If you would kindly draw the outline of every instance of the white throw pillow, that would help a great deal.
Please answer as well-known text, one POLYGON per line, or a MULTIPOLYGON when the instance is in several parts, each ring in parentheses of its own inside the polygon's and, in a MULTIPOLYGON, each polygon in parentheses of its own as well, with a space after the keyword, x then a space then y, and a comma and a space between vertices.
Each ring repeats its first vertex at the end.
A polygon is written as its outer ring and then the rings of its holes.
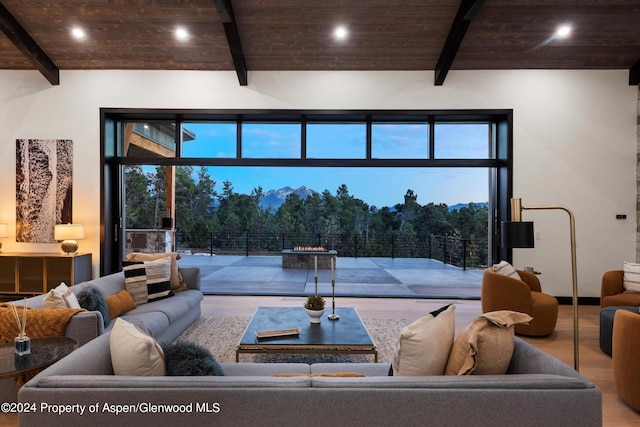
POLYGON ((623 271, 623 287, 625 292, 632 293, 640 293, 640 264, 624 262, 623 271))
POLYGON ((511 264, 506 261, 501 261, 501 262, 492 266, 492 270, 496 273, 517 279, 522 281, 521 277, 516 270, 511 264))
POLYGON ((165 368, 164 353, 154 338, 146 334, 138 327, 120 318, 117 318, 111 332, 110 339, 110 349, 113 368, 115 375, 140 376, 165 376, 165 368))
POLYGON ((417 320, 402 330, 393 357, 392 365, 394 376, 414 376, 443 375, 454 340, 455 332, 455 305, 451 304, 429 314, 417 320))
POLYGON ((56 288, 50 290, 43 298, 43 306, 47 309, 81 308, 77 298, 65 283, 61 282, 56 288))

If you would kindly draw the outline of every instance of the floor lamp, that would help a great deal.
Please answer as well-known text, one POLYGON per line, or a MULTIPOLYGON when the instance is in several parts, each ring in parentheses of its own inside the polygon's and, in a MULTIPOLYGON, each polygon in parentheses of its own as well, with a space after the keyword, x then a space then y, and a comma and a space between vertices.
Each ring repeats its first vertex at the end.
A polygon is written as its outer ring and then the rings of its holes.
POLYGON ((573 286, 573 324, 574 346, 574 369, 579 372, 579 339, 578 316, 578 295, 575 236, 575 223, 574 216, 571 210, 565 207, 552 205, 546 206, 537 206, 523 207, 520 198, 511 198, 511 221, 503 221, 501 224, 501 243, 503 247, 512 248, 534 248, 534 242, 533 222, 525 222, 521 220, 522 210, 563 210, 569 215, 570 225, 571 251, 572 274, 573 286))

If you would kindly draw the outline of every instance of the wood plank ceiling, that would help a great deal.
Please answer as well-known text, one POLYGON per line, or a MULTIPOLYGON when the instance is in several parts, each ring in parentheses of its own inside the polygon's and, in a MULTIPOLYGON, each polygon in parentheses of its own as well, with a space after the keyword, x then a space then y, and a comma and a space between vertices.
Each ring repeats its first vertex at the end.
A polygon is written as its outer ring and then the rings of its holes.
POLYGON ((120 69, 129 70, 236 70, 240 84, 248 84, 247 72, 269 70, 436 70, 435 84, 442 84, 449 70, 550 69, 628 69, 631 84, 640 84, 640 0, 325 0, 320 2, 295 0, 0 0, 0 69, 17 70, 38 69, 54 85, 58 70, 120 69), (573 30, 570 37, 563 40, 552 37, 559 24, 570 24, 573 30), (336 25, 344 25, 348 32, 347 40, 338 41, 331 35, 336 25), (74 40, 69 33, 75 25, 86 30, 85 40, 74 40), (188 30, 189 39, 177 41, 173 32, 178 25, 188 30))

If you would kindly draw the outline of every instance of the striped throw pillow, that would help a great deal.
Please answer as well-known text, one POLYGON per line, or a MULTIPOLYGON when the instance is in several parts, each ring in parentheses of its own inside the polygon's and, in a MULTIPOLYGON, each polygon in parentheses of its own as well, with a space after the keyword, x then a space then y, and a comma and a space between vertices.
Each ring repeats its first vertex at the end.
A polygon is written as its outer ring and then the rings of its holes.
POLYGON ((640 293, 640 264, 624 262, 623 271, 623 287, 625 292, 630 293, 640 293))
POLYGON ((512 265, 506 261, 501 261, 501 262, 492 266, 493 271, 500 274, 520 280, 522 280, 520 276, 512 265))
POLYGON ((132 297, 137 306, 138 305, 173 296, 171 289, 170 277, 171 271, 171 257, 166 257, 154 261, 132 262, 123 262, 123 269, 125 277, 125 287, 127 291, 132 297))

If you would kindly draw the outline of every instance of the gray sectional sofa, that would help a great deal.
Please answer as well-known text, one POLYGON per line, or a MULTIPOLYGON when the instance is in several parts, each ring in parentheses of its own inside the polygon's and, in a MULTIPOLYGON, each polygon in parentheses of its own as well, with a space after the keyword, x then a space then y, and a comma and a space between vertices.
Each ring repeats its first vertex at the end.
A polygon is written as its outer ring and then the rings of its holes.
MULTIPOLYGON (((200 271, 198 267, 178 268, 187 286, 187 290, 178 292, 172 297, 140 305, 134 309, 121 315, 122 318, 137 325, 160 341, 172 341, 177 337, 190 325, 201 316, 200 302, 204 299, 200 289, 200 271)), ((102 314, 97 311, 84 311, 74 315, 67 325, 66 336, 77 339, 81 347, 112 328, 114 321, 105 329, 102 314)), ((76 295, 87 286, 94 286, 99 289, 104 296, 113 295, 125 289, 124 274, 120 272, 75 285, 69 288, 76 295)), ((18 387, 14 385, 12 378, 0 380, 0 398, 4 401, 16 401, 18 387)), ((43 308, 44 295, 38 295, 27 300, 28 307, 35 308, 43 308)), ((18 300, 13 302, 22 306, 24 300, 18 300)))
MULTIPOLYGON (((158 340, 173 340, 178 336, 190 325, 199 318, 201 313, 200 304, 203 298, 200 288, 200 271, 198 267, 178 268, 188 289, 177 293, 172 297, 140 305, 134 309, 125 313, 120 317, 139 326, 158 340)), ((79 344, 83 345, 107 331, 113 326, 113 321, 105 330, 102 315, 99 311, 80 312, 73 316, 67 325, 66 336, 77 339, 79 344)), ((100 290, 104 296, 113 295, 125 289, 124 272, 118 272, 72 286, 68 288, 76 295, 87 286, 93 286, 100 290)), ((43 308, 45 294, 27 299, 29 308, 43 308)), ((22 304, 23 300, 17 300, 15 304, 22 304)))
POLYGON ((389 363, 339 364, 268 364, 236 363, 222 364, 228 376, 210 377, 139 377, 115 376, 111 365, 109 333, 85 345, 32 379, 19 391, 19 400, 35 410, 20 414, 20 426, 49 426, 90 425, 95 426, 130 425, 311 426, 391 425, 412 426, 457 426, 464 425, 487 426, 602 426, 602 398, 600 390, 567 365, 518 338, 507 375, 468 376, 388 377, 389 363), (308 375, 329 372, 359 372, 366 376, 338 378, 308 375), (273 374, 302 374, 294 377, 274 377, 273 374), (68 411, 63 415, 57 415, 60 410, 68 411))

